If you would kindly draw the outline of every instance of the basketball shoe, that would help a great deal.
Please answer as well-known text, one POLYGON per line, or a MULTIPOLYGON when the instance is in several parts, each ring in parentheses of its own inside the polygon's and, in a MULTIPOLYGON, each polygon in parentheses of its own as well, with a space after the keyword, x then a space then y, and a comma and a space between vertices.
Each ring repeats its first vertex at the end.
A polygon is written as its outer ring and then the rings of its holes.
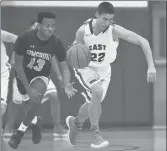
POLYGON ((101 148, 105 147, 109 145, 109 142, 103 139, 104 138, 100 135, 100 131, 98 129, 96 130, 92 130, 92 135, 93 141, 91 145, 92 148, 101 148))
POLYGON ((34 124, 31 125, 32 129, 32 141, 34 144, 38 144, 41 140, 42 136, 41 132, 43 123, 42 122, 42 118, 38 116, 37 118, 37 122, 38 123, 34 124))
POLYGON ((76 142, 76 138, 79 131, 80 130, 82 129, 82 124, 77 121, 75 117, 71 116, 68 116, 66 119, 66 123, 68 127, 68 138, 71 145, 74 146, 76 142))

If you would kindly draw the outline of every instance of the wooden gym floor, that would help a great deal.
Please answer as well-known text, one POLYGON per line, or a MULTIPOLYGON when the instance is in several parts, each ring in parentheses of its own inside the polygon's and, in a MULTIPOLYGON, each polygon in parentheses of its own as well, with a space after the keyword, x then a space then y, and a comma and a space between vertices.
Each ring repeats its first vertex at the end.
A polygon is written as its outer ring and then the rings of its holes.
MULTIPOLYGON (((80 132, 78 137, 76 146, 75 147, 71 147, 68 142, 67 140, 59 140, 61 139, 53 140, 53 139, 51 130, 43 132, 43 138, 39 145, 34 145, 31 140, 31 135, 30 131, 26 133, 17 151, 91 151, 95 150, 102 151, 166 151, 166 130, 147 130, 149 129, 143 130, 133 130, 135 129, 127 130, 112 130, 102 131, 102 136, 107 139, 109 140, 110 144, 108 147, 100 149, 94 149, 90 148, 90 144, 91 136, 89 132, 80 132)), ((9 145, 8 147, 7 140, 2 140, 2 151, 14 151, 14 149, 11 149, 9 145)))

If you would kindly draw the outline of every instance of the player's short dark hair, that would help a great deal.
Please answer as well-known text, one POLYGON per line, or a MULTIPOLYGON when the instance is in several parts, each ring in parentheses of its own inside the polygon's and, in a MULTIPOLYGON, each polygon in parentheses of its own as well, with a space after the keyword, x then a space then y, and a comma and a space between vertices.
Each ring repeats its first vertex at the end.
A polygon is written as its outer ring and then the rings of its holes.
POLYGON ((38 15, 38 20, 37 18, 38 23, 42 23, 43 19, 46 18, 52 19, 56 19, 56 15, 54 13, 50 12, 40 12, 38 15))
POLYGON ((97 12, 100 14, 104 14, 102 13, 107 14, 114 14, 114 6, 109 2, 103 2, 99 4, 97 8, 97 12))

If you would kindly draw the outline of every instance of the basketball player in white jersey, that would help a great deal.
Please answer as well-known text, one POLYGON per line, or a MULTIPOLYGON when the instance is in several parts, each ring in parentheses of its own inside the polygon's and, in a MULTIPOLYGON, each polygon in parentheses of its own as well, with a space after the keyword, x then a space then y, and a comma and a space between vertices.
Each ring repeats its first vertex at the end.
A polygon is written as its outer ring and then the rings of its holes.
POLYGON ((1 115, 3 115, 5 113, 6 109, 6 105, 8 90, 8 83, 10 71, 10 64, 8 64, 9 57, 7 55, 6 48, 4 42, 11 43, 15 43, 16 39, 17 39, 17 35, 14 34, 3 30, 1 30, 1 115))
MULTIPOLYGON (((55 138, 56 141, 57 137, 65 137, 67 136, 66 131, 62 125, 61 126, 60 119, 60 104, 58 96, 56 87, 54 83, 50 79, 48 86, 48 87, 44 95, 44 97, 42 101, 42 104, 48 101, 49 100, 50 109, 52 120, 53 118, 54 131, 53 135, 55 138)), ((23 104, 22 99, 19 94, 18 88, 17 88, 16 84, 16 80, 14 77, 13 92, 13 103, 9 104, 9 108, 7 117, 7 124, 5 125, 4 134, 3 136, 7 138, 8 137, 10 137, 14 128, 15 120, 18 108, 16 106, 23 104)), ((33 22, 30 28, 31 30, 38 28, 38 24, 37 22, 33 22)), ((33 123, 35 124, 37 120, 37 118, 36 116, 32 122, 33 123)), ((14 59, 12 54, 11 64, 15 64, 12 62, 14 59)))
POLYGON ((110 64, 116 59, 118 43, 118 39, 120 38, 137 45, 141 47, 145 55, 148 64, 147 77, 147 82, 154 82, 156 77, 156 71, 153 60, 151 49, 149 44, 147 40, 139 35, 120 26, 116 24, 112 23, 114 15, 114 8, 112 4, 108 2, 103 2, 99 4, 96 13, 96 19, 90 19, 87 23, 83 25, 78 29, 74 43, 81 43, 86 45, 90 49, 91 53, 91 60, 90 64, 86 67, 82 69, 75 70, 76 75, 79 80, 85 87, 87 91, 85 95, 86 101, 80 108, 77 117, 69 116, 66 119, 66 123, 69 128, 69 140, 72 145, 75 145, 76 141, 77 131, 82 128, 83 122, 89 117, 91 124, 91 128, 93 139, 91 145, 91 147, 95 148, 99 148, 104 147, 109 145, 109 143, 106 139, 105 141, 100 134, 99 127, 99 120, 101 113, 101 103, 105 96, 110 82, 111 74, 111 68, 110 64))

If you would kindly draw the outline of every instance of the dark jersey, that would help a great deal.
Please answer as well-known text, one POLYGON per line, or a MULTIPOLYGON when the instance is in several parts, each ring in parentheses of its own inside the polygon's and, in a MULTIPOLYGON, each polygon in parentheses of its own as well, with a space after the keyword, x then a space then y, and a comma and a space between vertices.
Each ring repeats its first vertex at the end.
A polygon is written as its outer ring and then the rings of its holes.
POLYGON ((37 30, 28 30, 19 36, 16 41, 14 48, 14 50, 16 53, 17 54, 23 56, 23 67, 27 78, 29 82, 35 77, 40 76, 44 76, 48 77, 50 76, 51 64, 51 60, 54 54, 56 56, 59 62, 61 62, 65 60, 66 55, 66 51, 62 43, 59 38, 58 38, 54 35, 51 36, 47 41, 43 41, 38 38, 37 35, 37 30))

